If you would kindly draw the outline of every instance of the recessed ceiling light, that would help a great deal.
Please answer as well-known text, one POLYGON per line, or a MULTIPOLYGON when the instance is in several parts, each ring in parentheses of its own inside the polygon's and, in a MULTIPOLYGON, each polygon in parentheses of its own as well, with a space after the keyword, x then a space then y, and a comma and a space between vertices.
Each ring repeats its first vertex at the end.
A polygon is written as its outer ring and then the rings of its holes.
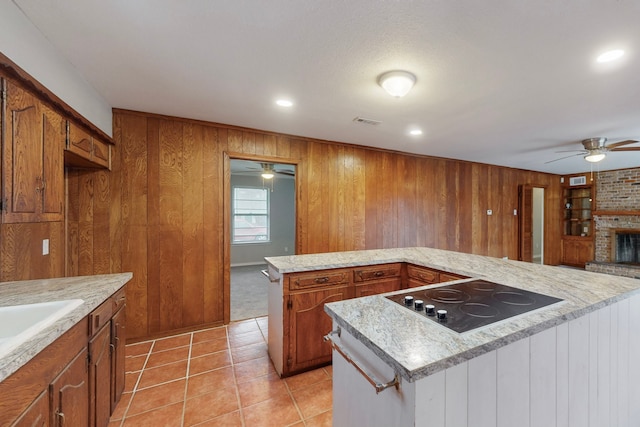
POLYGON ((283 107, 289 107, 293 106, 293 102, 289 100, 283 99, 279 99, 275 101, 277 105, 283 107))
POLYGON ((616 50, 611 50, 603 53, 597 57, 597 62, 601 63, 610 62, 616 60, 620 58, 624 55, 624 50, 618 49, 614 49, 616 50))
POLYGON ((418 136, 423 134, 423 131, 419 129, 414 129, 409 132, 409 134, 414 136, 418 136))

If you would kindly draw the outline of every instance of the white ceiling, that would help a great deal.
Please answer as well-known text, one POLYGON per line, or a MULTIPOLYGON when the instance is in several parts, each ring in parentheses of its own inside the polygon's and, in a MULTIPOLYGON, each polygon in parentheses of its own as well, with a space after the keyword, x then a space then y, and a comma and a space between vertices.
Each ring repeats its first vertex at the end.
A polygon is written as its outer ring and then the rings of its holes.
MULTIPOLYGON (((185 0, 14 0, 24 13, 113 107, 205 120, 322 139, 562 174, 587 171, 590 165, 579 156, 551 163, 544 163, 568 154, 555 151, 581 149, 580 139, 603 136, 614 142, 625 139, 640 139, 640 0, 490 0, 373 1, 369 0, 185 0), (417 75, 417 85, 405 98, 391 98, 376 84, 379 74, 393 69, 407 70, 417 75), (596 55, 611 48, 623 48, 627 54, 616 63, 596 64, 596 55), (274 105, 275 99, 288 96, 296 104, 288 110, 274 105), (383 121, 377 127, 352 122, 356 116, 383 121), (421 137, 408 136, 408 130, 415 125, 425 131, 421 137)), ((602 170, 640 166, 640 152, 612 153, 597 166, 602 170)))

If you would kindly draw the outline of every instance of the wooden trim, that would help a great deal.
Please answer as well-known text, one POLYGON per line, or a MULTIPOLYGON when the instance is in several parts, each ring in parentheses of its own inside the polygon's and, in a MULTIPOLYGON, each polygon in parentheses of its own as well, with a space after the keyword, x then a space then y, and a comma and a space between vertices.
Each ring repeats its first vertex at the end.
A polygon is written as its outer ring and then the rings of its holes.
POLYGON ((605 215, 612 216, 640 216, 640 210, 594 210, 592 214, 592 215, 605 216, 605 215))
POLYGON ((113 138, 94 125, 74 109, 39 82, 28 73, 0 52, 0 73, 16 81, 27 89, 35 93, 37 97, 51 105, 56 110, 83 127, 90 132, 97 135, 101 139, 112 145, 114 144, 113 138))

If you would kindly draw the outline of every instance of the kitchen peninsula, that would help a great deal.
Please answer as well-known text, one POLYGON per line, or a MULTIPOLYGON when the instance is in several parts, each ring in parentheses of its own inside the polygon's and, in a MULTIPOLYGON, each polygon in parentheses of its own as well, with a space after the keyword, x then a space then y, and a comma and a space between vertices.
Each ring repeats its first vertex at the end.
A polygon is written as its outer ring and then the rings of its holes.
POLYGON ((406 248, 268 258, 270 277, 280 279, 294 273, 395 263, 421 266, 466 277, 450 284, 479 279, 559 298, 561 302, 464 333, 454 332, 400 305, 383 295, 374 295, 325 304, 325 310, 333 320, 333 332, 329 335, 333 345, 334 426, 360 425, 409 426, 424 424, 443 426, 477 426, 620 425, 640 425, 640 365, 634 362, 640 359, 640 280, 586 272, 580 270, 547 266, 426 248, 406 248), (377 391, 370 383, 392 384, 395 377, 399 386, 377 391))

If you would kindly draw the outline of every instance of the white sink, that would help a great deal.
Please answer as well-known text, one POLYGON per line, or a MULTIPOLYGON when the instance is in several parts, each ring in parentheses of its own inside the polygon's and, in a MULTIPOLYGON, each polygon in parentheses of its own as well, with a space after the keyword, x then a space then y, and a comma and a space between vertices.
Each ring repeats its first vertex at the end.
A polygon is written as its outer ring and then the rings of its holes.
POLYGON ((69 300, 64 300, 30 304, 12 306, 0 307, 0 359, 12 350, 58 320, 83 303, 84 301, 80 299, 73 299, 69 300))

